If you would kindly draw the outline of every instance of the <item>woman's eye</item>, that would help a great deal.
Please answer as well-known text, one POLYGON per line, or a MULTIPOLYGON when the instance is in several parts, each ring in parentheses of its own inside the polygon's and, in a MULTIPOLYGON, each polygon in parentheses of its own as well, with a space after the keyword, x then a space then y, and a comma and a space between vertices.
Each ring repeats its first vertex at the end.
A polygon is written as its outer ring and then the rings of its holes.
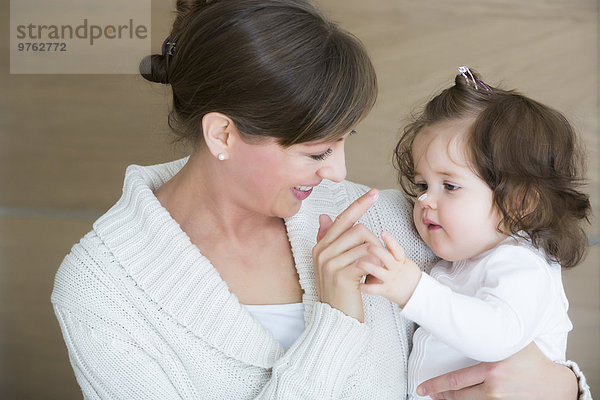
POLYGON ((445 183, 444 186, 445 189, 449 191, 454 191, 459 189, 460 188, 459 186, 447 183, 445 183))
POLYGON ((331 155, 333 151, 330 147, 328 150, 323 153, 315 155, 310 155, 310 156, 312 159, 320 161, 325 159, 330 155, 331 155))

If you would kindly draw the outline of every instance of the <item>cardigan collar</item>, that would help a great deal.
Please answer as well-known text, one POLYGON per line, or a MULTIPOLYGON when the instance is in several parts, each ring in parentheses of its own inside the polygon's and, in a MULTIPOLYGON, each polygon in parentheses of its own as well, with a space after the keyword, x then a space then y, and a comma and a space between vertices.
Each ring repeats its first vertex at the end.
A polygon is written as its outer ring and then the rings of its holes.
MULTIPOLYGON (((192 333, 229 356, 248 364, 269 368, 284 354, 283 348, 273 337, 271 333, 258 322, 231 292, 209 260, 201 254, 199 250, 152 193, 178 172, 188 162, 185 158, 174 162, 146 167, 134 165, 127 168, 122 197, 110 210, 94 223, 94 229, 113 255, 124 272, 156 307, 169 315, 192 333)), ((303 203, 299 212, 294 216, 285 220, 286 227, 302 289, 306 324, 310 320, 317 297, 312 262, 312 249, 316 242, 319 214, 327 214, 334 217, 349 204, 343 185, 324 180, 303 203)))

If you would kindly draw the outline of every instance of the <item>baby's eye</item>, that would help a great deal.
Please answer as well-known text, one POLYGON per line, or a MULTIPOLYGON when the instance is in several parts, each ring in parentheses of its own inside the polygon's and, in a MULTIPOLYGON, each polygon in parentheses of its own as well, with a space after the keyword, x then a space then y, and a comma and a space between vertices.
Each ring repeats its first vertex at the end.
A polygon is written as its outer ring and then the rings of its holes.
POLYGON ((445 189, 449 191, 454 191, 460 189, 460 187, 459 186, 448 183, 445 183, 444 186, 445 189))
POLYGON ((415 188, 418 193, 421 193, 427 191, 428 187, 429 186, 425 183, 415 183, 415 188))
POLYGON ((323 153, 314 155, 310 155, 311 158, 315 160, 321 161, 325 159, 330 155, 332 154, 333 150, 330 148, 323 153))

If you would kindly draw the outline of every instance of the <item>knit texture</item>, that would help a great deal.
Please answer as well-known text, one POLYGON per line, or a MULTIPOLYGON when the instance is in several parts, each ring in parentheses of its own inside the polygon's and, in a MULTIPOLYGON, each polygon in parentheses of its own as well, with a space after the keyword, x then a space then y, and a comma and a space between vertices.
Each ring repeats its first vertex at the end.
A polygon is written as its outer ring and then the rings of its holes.
MULTIPOLYGON (((186 159, 150 167, 130 166, 126 172, 122 198, 93 225, 93 229, 66 256, 57 274, 52 299, 76 376, 86 399, 235 399, 267 398, 278 399, 399 399, 406 395, 406 368, 413 325, 402 317, 397 306, 380 297, 364 296, 365 316, 364 324, 318 301, 311 256, 318 229, 318 215, 325 214, 335 217, 369 188, 348 182, 336 183, 325 181, 305 200, 299 213, 285 222, 304 296, 306 329, 287 352, 259 322, 238 302, 209 260, 204 257, 154 196, 153 191, 173 176, 185 163, 186 159)), ((410 220, 411 208, 398 191, 383 191, 377 203, 360 221, 374 232, 389 231, 405 246, 408 255, 424 265, 434 257, 405 222, 410 220)))

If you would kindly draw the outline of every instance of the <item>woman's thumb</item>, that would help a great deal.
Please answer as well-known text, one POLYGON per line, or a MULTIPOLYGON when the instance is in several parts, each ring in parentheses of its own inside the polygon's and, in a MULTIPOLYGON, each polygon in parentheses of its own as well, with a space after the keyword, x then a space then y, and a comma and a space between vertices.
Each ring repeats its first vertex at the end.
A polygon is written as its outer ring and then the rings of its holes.
POLYGON ((323 214, 319 216, 319 228, 317 236, 317 242, 319 242, 325 235, 333 223, 332 219, 327 215, 323 214))

